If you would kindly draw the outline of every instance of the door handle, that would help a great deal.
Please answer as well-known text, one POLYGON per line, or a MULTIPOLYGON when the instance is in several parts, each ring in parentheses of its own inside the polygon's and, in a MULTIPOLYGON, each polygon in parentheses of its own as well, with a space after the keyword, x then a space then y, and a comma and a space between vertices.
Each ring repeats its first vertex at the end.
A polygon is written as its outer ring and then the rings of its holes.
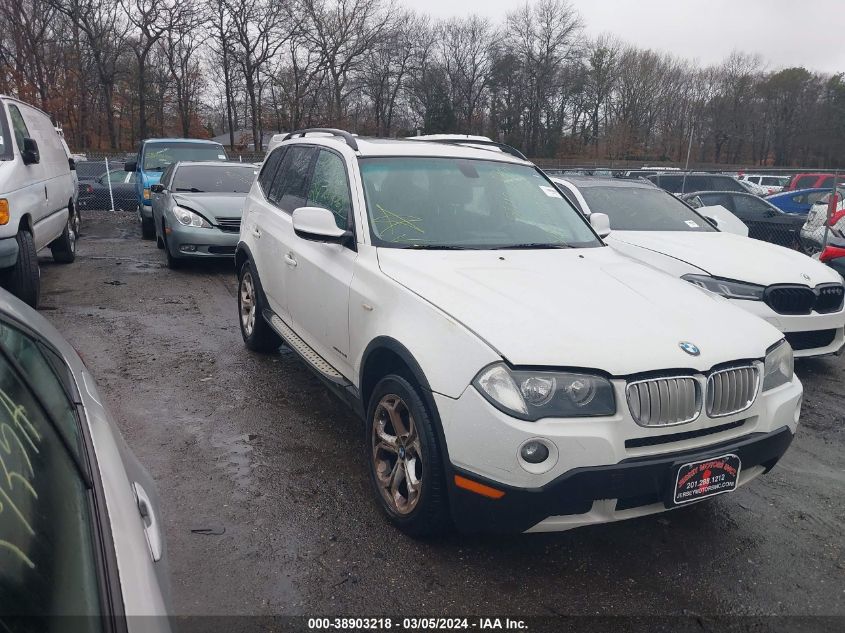
POLYGON ((161 559, 163 551, 163 542, 157 516, 149 497, 143 487, 139 483, 135 482, 133 486, 140 515, 142 519, 144 533, 149 549, 152 560, 156 562, 161 559))
POLYGON ((251 228, 252 233, 255 238, 260 238, 261 236, 261 232, 260 228, 256 226, 252 226, 252 230, 251 228))
POLYGON ((294 257, 291 253, 289 253, 284 256, 285 263, 291 267, 294 268, 296 267, 298 263, 294 257))

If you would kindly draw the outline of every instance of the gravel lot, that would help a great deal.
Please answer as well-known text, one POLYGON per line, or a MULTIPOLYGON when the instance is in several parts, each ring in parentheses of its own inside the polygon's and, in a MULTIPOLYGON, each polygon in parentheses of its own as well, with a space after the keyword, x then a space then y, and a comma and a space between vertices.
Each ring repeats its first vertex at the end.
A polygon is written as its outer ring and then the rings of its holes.
POLYGON ((392 529, 379 515, 366 479, 362 424, 318 382, 292 352, 260 357, 244 349, 237 324, 236 283, 230 262, 169 271, 154 242, 143 242, 135 216, 87 213, 77 261, 66 267, 42 257, 42 310, 81 353, 97 380, 127 441, 154 476, 162 498, 175 610, 180 614, 410 615, 699 614, 781 614, 845 615, 845 396, 842 357, 799 363, 796 369, 805 386, 804 414, 796 441, 773 472, 739 491, 672 513, 559 534, 500 537, 454 536, 434 542, 414 542, 392 529))

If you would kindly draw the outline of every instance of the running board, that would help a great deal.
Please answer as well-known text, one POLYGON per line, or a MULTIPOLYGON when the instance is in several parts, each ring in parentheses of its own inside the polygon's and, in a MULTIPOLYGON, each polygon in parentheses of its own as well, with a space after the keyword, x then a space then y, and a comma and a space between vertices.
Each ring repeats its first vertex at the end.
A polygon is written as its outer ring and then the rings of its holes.
POLYGON ((335 384, 345 387, 351 385, 349 381, 329 363, 295 333, 288 325, 284 323, 278 315, 268 309, 264 311, 263 316, 273 329, 281 336, 285 343, 321 376, 335 384))

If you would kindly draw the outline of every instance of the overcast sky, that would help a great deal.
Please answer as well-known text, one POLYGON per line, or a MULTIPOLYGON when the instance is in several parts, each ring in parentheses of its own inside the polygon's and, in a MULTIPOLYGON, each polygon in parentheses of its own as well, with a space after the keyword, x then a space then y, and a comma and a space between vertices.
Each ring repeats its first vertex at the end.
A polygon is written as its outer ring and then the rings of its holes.
MULTIPOLYGON (((640 47, 670 52, 706 65, 718 63, 734 50, 760 54, 770 70, 797 65, 827 73, 845 72, 845 0, 652 0, 570 0, 582 16, 588 34, 592 36, 607 32, 640 47)), ((476 13, 500 22, 508 12, 523 5, 524 0, 405 0, 407 5, 438 18, 476 13)))

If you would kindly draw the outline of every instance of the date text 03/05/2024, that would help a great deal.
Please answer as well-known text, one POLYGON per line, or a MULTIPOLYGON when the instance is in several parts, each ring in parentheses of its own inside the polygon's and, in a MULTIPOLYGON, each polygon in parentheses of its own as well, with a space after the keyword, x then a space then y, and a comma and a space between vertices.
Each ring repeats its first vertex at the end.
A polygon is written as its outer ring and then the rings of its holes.
POLYGON ((376 618, 308 618, 308 630, 412 630, 469 630, 473 629, 482 630, 527 630, 527 625, 524 620, 518 619, 489 617, 473 618, 417 618, 409 617, 398 619, 380 617, 376 618))

